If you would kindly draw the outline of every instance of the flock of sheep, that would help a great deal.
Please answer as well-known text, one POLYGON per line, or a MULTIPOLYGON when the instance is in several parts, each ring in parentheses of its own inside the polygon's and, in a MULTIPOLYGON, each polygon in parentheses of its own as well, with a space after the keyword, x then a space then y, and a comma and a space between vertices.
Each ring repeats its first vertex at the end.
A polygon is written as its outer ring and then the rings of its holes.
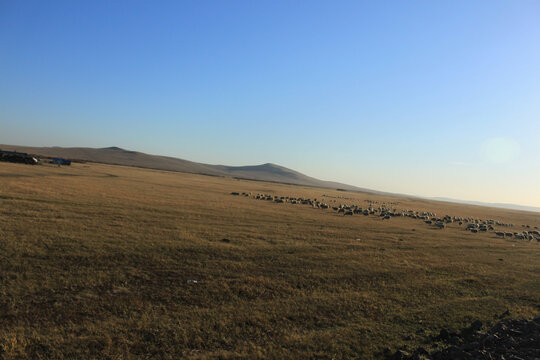
POLYGON ((330 205, 321 200, 299 197, 279 196, 261 193, 254 195, 250 192, 232 192, 231 195, 251 197, 258 200, 271 201, 275 203, 288 203, 296 205, 307 205, 314 208, 325 209, 330 209, 346 216, 360 215, 367 216, 371 215, 380 217, 383 220, 388 220, 394 217, 406 217, 421 220, 426 224, 442 229, 446 228, 447 224, 455 223, 462 227, 465 223, 465 230, 475 233, 481 232, 494 231, 495 235, 506 238, 514 238, 520 240, 524 240, 540 242, 540 232, 537 226, 523 225, 521 232, 515 231, 495 231, 495 226, 509 228, 516 228, 515 224, 504 223, 490 219, 491 220, 476 219, 469 217, 461 217, 446 215, 439 218, 436 213, 425 211, 417 211, 405 209, 399 210, 394 207, 395 203, 380 203, 377 201, 365 200, 368 206, 364 208, 357 205, 336 204, 330 205))

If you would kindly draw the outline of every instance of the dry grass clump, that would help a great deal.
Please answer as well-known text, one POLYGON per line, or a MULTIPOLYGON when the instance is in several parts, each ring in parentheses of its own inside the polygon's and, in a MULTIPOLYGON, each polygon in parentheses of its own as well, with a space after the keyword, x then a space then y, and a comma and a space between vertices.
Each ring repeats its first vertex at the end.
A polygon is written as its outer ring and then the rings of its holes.
POLYGON ((320 198, 358 204, 367 199, 399 202, 399 207, 465 216, 475 216, 540 226, 539 214, 249 181, 94 164, 75 164, 70 168, 0 163, 0 357, 8 359, 26 358, 61 359, 91 358, 120 359, 159 358, 171 359, 248 358, 378 358, 385 347, 419 346, 426 335, 440 331, 440 327, 463 327, 476 318, 488 323, 508 308, 514 316, 529 316, 540 311, 540 245, 527 242, 512 242, 486 234, 472 234, 454 226, 438 231, 410 219, 393 219, 387 223, 372 217, 341 217, 335 212, 231 196, 230 191, 247 191, 320 198))

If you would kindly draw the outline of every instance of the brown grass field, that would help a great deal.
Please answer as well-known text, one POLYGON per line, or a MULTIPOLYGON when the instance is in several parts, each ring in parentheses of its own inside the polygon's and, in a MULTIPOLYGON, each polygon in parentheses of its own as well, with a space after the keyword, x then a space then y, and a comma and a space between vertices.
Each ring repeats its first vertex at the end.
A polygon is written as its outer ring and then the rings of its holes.
POLYGON ((323 194, 347 199, 327 199, 364 206, 366 199, 396 202, 398 208, 435 211, 440 215, 470 216, 518 224, 515 231, 521 231, 521 223, 540 227, 540 214, 377 195, 97 164, 76 164, 68 168, 0 163, 0 359, 239 359, 380 359, 383 348, 425 346, 424 340, 444 327, 462 328, 477 318, 491 325, 508 308, 513 317, 528 317, 540 312, 540 243, 496 238, 492 232, 473 234, 453 224, 441 231, 409 218, 344 217, 332 211, 291 204, 278 204, 230 194, 233 190, 321 198, 323 194))

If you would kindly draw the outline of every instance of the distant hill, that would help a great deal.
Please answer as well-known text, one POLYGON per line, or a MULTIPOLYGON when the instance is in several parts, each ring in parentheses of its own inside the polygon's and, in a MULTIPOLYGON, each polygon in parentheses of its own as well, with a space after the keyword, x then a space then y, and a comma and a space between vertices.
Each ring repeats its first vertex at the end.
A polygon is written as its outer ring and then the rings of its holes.
POLYGON ((231 166, 203 164, 177 158, 155 155, 151 155, 139 152, 122 149, 118 147, 96 148, 33 147, 12 145, 0 145, 0 149, 18 151, 42 156, 67 158, 73 160, 79 160, 109 164, 121 165, 163 170, 219 176, 256 180, 317 187, 376 193, 380 192, 335 182, 320 180, 281 166, 269 163, 261 165, 247 166, 231 166))
POLYGON ((251 166, 235 166, 213 165, 194 162, 178 158, 147 154, 139 152, 122 149, 118 147, 96 148, 84 148, 76 147, 72 148, 54 147, 33 147, 13 145, 0 145, 0 150, 18 151, 41 156, 52 157, 60 157, 69 159, 153 169, 237 178, 317 187, 335 189, 339 189, 385 195, 403 196, 429 199, 439 201, 491 207, 495 207, 525 211, 540 212, 540 208, 513 204, 486 203, 474 201, 458 200, 448 198, 436 197, 429 198, 402 194, 396 194, 363 188, 336 182, 320 180, 281 166, 269 163, 251 166))
POLYGON ((73 148, 53 147, 33 147, 9 145, 0 145, 0 149, 5 150, 12 150, 50 157, 58 157, 67 158, 73 160, 79 160, 110 164, 122 165, 156 169, 214 175, 223 175, 206 165, 171 157, 150 155, 140 152, 125 150, 117 147, 97 148, 81 148, 77 147, 73 148))
POLYGON ((439 201, 456 203, 480 206, 502 208, 515 210, 535 212, 540 212, 540 207, 527 206, 523 205, 502 203, 492 203, 476 201, 458 200, 449 198, 441 197, 432 197, 428 199, 439 201))

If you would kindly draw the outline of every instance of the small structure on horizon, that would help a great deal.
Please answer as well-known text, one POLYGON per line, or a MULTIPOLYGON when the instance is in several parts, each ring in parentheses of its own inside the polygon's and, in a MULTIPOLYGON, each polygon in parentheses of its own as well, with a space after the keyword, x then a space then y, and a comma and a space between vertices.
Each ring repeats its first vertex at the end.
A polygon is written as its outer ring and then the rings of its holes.
POLYGON ((62 165, 69 166, 71 165, 71 160, 60 158, 53 158, 51 161, 52 164, 62 165))
POLYGON ((39 159, 30 155, 26 153, 19 152, 13 151, 4 151, 0 150, 0 161, 3 161, 15 163, 21 163, 35 165, 39 163, 39 159))

